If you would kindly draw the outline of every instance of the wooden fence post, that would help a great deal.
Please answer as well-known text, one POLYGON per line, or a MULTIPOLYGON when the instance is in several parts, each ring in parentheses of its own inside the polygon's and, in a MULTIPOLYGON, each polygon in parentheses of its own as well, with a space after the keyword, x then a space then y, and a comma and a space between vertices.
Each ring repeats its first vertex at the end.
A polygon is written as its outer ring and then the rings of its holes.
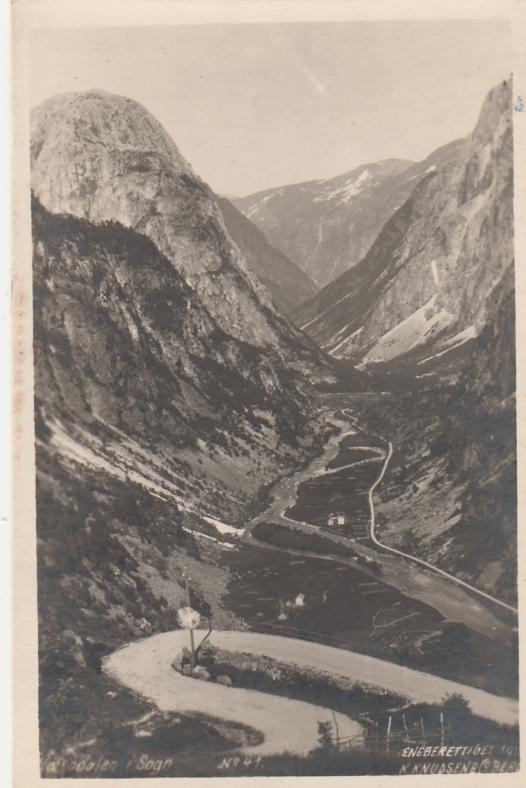
POLYGON ((332 713, 334 724, 338 749, 339 749, 339 729, 337 719, 334 710, 332 710, 332 713))
POLYGON ((409 735, 405 717, 405 713, 402 713, 402 721, 405 733, 405 736, 406 742, 409 742, 409 735))

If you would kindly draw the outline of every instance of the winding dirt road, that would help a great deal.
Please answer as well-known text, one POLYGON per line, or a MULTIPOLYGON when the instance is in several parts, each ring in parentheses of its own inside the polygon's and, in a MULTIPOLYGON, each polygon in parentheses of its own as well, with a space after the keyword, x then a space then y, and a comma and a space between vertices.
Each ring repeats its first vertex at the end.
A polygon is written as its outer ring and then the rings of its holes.
MULTIPOLYGON (((185 677, 174 671, 170 665, 175 655, 187 642, 187 631, 179 630, 153 636, 129 645, 115 652, 105 660, 104 670, 124 685, 152 701, 163 711, 203 714, 244 724, 263 733, 264 742, 244 749, 253 753, 269 755, 286 751, 300 755, 308 753, 317 745, 319 721, 333 721, 334 715, 331 710, 312 704, 260 692, 229 687, 185 677)), ((460 693, 466 698, 475 714, 502 724, 512 725, 518 723, 518 700, 494 695, 475 688, 368 656, 312 642, 253 632, 215 631, 211 641, 220 648, 255 655, 261 655, 304 668, 310 668, 394 692, 412 701, 434 703, 442 701, 446 694, 460 693)), ((340 737, 354 737, 361 733, 360 725, 343 714, 335 714, 340 737)))
MULTIPOLYGON (((354 737, 362 733, 361 725, 347 716, 317 705, 261 692, 224 686, 183 676, 170 667, 175 655, 188 642, 188 634, 183 629, 160 634, 131 644, 111 654, 104 662, 104 670, 125 686, 152 701, 160 710, 203 715, 237 722, 261 732, 265 738, 262 743, 243 748, 252 754, 267 755, 285 752, 306 755, 316 747, 319 735, 318 726, 319 721, 336 722, 340 737, 354 737)), ((294 655, 304 644, 300 641, 250 633, 217 631, 212 635, 212 642, 219 647, 254 654, 262 654, 280 659, 285 655, 294 655)))

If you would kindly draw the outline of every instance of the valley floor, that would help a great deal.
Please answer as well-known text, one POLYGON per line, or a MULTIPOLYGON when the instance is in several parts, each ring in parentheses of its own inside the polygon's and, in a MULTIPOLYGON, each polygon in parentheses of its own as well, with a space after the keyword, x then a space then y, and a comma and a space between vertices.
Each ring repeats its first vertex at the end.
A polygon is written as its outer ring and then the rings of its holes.
MULTIPOLYGON (((336 421, 343 428, 343 432, 329 441, 323 454, 299 472, 282 480, 274 489, 272 501, 266 510, 249 523, 245 533, 247 539, 253 539, 252 530, 259 522, 271 522, 303 531, 307 534, 317 533, 336 544, 349 546, 356 553, 375 560, 381 565, 382 580, 396 588, 403 593, 429 605, 439 611, 448 620, 460 622, 486 636, 509 641, 512 634, 511 618, 497 615, 491 600, 487 603, 471 591, 458 585, 453 577, 449 578, 439 574, 430 567, 420 566, 401 554, 396 555, 387 553, 378 542, 371 539, 357 541, 318 524, 309 517, 312 501, 301 504, 301 485, 322 476, 334 478, 341 475, 341 471, 360 465, 360 461, 347 465, 338 465, 335 460, 339 444, 345 439, 361 449, 368 448, 378 453, 378 436, 368 435, 359 428, 348 407, 337 411, 336 421)), ((375 460, 367 459, 364 463, 372 463, 369 482, 362 492, 364 514, 370 537, 371 525, 371 507, 373 517, 372 493, 384 471, 385 450, 380 452, 375 460)), ((354 480, 343 477, 339 486, 347 488, 354 518, 356 516, 358 494, 352 489, 354 480)), ((331 496, 335 497, 334 490, 325 488, 320 491, 321 508, 327 515, 331 510, 331 496)), ((338 562, 353 566, 352 559, 337 557, 338 562)))

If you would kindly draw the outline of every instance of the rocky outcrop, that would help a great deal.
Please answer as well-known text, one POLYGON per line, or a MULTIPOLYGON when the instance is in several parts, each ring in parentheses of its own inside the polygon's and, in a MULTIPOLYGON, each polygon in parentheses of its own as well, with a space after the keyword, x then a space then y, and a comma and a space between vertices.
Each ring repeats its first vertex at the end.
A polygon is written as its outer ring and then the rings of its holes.
MULTIPOLYGON (((456 573, 473 579, 476 585, 516 604, 517 594, 517 488, 515 325, 513 274, 511 269, 495 290, 486 325, 475 341, 457 386, 445 401, 447 411, 441 424, 444 440, 448 441, 452 461, 448 469, 462 489, 455 521, 448 533, 446 558, 456 573)), ((436 542, 431 548, 440 548, 436 542)))
POLYGON ((98 225, 111 220, 149 237, 196 293, 217 325, 235 339, 257 346, 272 347, 279 355, 296 364, 298 346, 291 353, 289 343, 304 344, 304 355, 312 366, 314 349, 277 314, 268 294, 248 268, 242 254, 227 233, 213 193, 193 171, 163 128, 144 107, 130 99, 96 90, 83 93, 65 94, 52 98, 33 110, 31 117, 31 181, 34 194, 50 213, 72 215, 98 225))
POLYGON ((517 536, 514 306, 512 271, 496 292, 486 327, 472 343, 469 355, 464 358, 461 371, 454 384, 439 385, 382 400, 365 402, 362 416, 372 428, 390 439, 395 448, 385 480, 377 495, 377 530, 382 541, 426 560, 512 605, 517 602, 517 536))
POLYGON ((333 356, 355 360, 370 365, 418 354, 421 362, 425 357, 441 355, 480 334, 488 319, 488 310, 500 281, 513 264, 513 239, 511 85, 505 81, 489 93, 475 130, 455 152, 421 179, 409 198, 388 222, 361 263, 322 290, 318 296, 295 313, 296 322, 333 356))
MULTIPOLYGON (((456 374, 445 384, 428 385, 432 377, 425 377, 426 386, 394 397, 365 405, 363 416, 373 429, 388 437, 395 448, 384 483, 378 493, 377 514, 378 530, 381 540, 437 565, 511 605, 517 604, 517 492, 515 388, 515 330, 514 273, 510 265, 494 290, 491 301, 486 305, 485 325, 456 367, 456 374)), ((444 363, 442 356, 435 361, 444 363)))
POLYGON ((433 563, 514 605, 516 600, 516 497, 515 354, 511 84, 505 81, 489 93, 475 128, 455 157, 426 175, 382 231, 366 258, 297 312, 298 322, 333 356, 360 361, 375 386, 375 374, 391 393, 401 386, 403 395, 361 403, 361 417, 373 431, 391 441, 395 449, 384 482, 378 492, 378 532, 382 540, 433 563))

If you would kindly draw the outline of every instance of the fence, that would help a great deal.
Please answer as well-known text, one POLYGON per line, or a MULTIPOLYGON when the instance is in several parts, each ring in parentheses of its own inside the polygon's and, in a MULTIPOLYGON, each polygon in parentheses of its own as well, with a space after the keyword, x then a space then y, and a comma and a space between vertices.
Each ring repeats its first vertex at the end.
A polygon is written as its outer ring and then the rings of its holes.
POLYGON ((387 753, 391 751, 396 752, 406 746, 444 745, 450 726, 445 721, 442 712, 440 718, 440 725, 436 727, 426 727, 421 717, 418 723, 407 726, 404 714, 401 720, 403 727, 399 730, 392 730, 392 716, 387 719, 387 728, 385 733, 380 733, 378 723, 370 730, 352 737, 332 737, 333 746, 340 751, 347 751, 368 749, 373 751, 387 753))

